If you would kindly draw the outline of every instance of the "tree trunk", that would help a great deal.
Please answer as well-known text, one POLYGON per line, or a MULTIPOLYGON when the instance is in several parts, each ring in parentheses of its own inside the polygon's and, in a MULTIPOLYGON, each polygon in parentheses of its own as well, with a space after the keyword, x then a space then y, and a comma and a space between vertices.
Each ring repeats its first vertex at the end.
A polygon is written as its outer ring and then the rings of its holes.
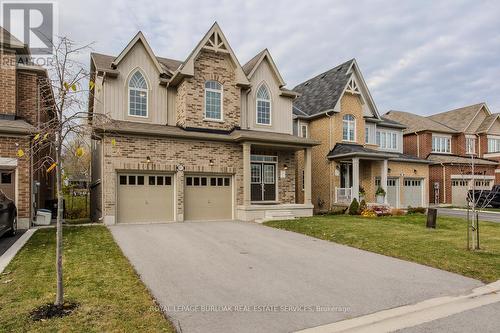
POLYGON ((56 237, 56 258, 57 288, 55 303, 55 305, 62 305, 64 301, 63 280, 63 270, 62 263, 63 243, 62 223, 63 215, 63 205, 62 182, 61 152, 61 145, 60 141, 61 137, 60 135, 55 139, 57 140, 56 159, 56 181, 57 203, 57 214, 56 237))

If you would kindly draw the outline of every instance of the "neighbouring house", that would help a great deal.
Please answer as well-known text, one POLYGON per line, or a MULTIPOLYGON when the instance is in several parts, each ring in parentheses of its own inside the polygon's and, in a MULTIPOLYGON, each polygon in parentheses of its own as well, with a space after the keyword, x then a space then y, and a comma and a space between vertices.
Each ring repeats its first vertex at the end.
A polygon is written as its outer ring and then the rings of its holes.
POLYGON ((48 78, 46 70, 25 60, 30 58, 30 49, 4 29, 0 27, 0 85, 2 89, 0 96, 0 189, 16 203, 18 218, 18 228, 25 229, 30 227, 37 208, 46 208, 46 201, 54 198, 54 177, 42 170, 40 165, 44 151, 34 154, 31 150, 33 137, 39 124, 47 121, 48 113, 40 111, 48 109, 39 104, 51 100, 51 93, 42 88, 41 81, 48 78), (23 150, 24 156, 18 156, 18 150, 23 150))
MULTIPOLYGON (((403 132, 406 126, 380 116, 378 112, 355 58, 297 85, 293 90, 301 95, 293 103, 294 119, 294 131, 297 136, 320 141, 320 145, 312 148, 312 201, 317 212, 330 210, 333 206, 349 204, 354 198, 360 200, 362 196, 369 204, 376 201, 376 191, 380 186, 386 193, 384 202, 395 208, 426 206, 428 202, 428 161, 404 153, 403 132)), ((296 195, 299 202, 304 202, 306 196, 303 190, 308 175, 304 166, 304 154, 300 152, 297 155, 297 178, 300 184, 296 195)))
POLYGON ((389 111, 383 117, 405 124, 404 135, 404 153, 426 159, 430 162, 429 193, 429 199, 431 204, 450 204, 458 206, 466 206, 467 192, 473 187, 477 189, 490 189, 496 183, 500 183, 500 171, 498 164, 500 157, 500 125, 499 114, 492 114, 485 103, 480 103, 425 117, 402 111, 389 111), (474 173, 472 168, 474 162, 474 173))
POLYGON ((292 104, 298 93, 286 89, 284 81, 267 49, 262 51, 244 65, 240 64, 219 26, 215 23, 185 60, 174 60, 156 56, 140 31, 118 56, 91 53, 91 74, 96 86, 89 104, 93 125, 91 183, 91 206, 93 220, 102 219, 106 224, 203 220, 260 220, 312 215, 310 172, 312 147, 318 143, 311 139, 294 136, 292 126, 292 104), (296 204, 296 189, 295 154, 298 150, 304 152, 306 172, 303 203, 296 204), (97 121, 97 115, 109 117, 109 121, 97 121))

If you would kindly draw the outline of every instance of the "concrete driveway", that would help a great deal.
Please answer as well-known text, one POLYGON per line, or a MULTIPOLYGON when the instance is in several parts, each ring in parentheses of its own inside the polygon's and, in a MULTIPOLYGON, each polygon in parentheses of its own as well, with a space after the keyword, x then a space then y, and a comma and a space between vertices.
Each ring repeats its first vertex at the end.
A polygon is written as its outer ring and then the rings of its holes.
POLYGON ((175 324, 185 332, 287 332, 325 324, 443 295, 456 295, 483 284, 478 281, 447 272, 293 233, 250 223, 230 222, 203 222, 199 223, 180 223, 149 225, 118 225, 110 227, 112 234, 145 283, 175 324))

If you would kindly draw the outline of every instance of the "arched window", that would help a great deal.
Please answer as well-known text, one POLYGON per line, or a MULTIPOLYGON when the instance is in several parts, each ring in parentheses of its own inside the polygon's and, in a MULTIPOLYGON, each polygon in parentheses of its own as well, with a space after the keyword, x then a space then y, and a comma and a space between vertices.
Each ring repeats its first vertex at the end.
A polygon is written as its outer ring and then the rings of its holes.
POLYGON ((268 90, 263 83, 257 91, 256 106, 256 113, 257 111, 256 120, 257 124, 267 125, 271 125, 271 104, 270 95, 268 90))
POLYGON ((219 82, 215 81, 205 81, 205 119, 214 120, 223 120, 222 111, 222 98, 223 86, 219 82))
POLYGON ((343 116, 343 140, 346 141, 350 141, 354 142, 355 140, 355 133, 356 129, 355 122, 355 118, 354 116, 349 114, 350 115, 347 115, 343 116))
POLYGON ((137 70, 131 77, 129 81, 128 87, 129 91, 129 116, 148 117, 148 87, 145 78, 141 72, 137 70))

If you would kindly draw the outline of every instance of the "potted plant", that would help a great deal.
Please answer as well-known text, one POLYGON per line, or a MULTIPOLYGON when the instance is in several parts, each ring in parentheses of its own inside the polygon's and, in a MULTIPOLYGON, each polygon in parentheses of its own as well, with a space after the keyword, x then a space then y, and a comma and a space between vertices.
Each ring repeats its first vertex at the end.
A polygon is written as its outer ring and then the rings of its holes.
POLYGON ((365 190, 361 185, 359 188, 359 200, 361 201, 365 199, 365 194, 366 194, 365 190))
POLYGON ((385 200, 384 201, 386 193, 384 189, 380 187, 378 187, 375 193, 376 197, 376 200, 378 204, 384 204, 385 200))

